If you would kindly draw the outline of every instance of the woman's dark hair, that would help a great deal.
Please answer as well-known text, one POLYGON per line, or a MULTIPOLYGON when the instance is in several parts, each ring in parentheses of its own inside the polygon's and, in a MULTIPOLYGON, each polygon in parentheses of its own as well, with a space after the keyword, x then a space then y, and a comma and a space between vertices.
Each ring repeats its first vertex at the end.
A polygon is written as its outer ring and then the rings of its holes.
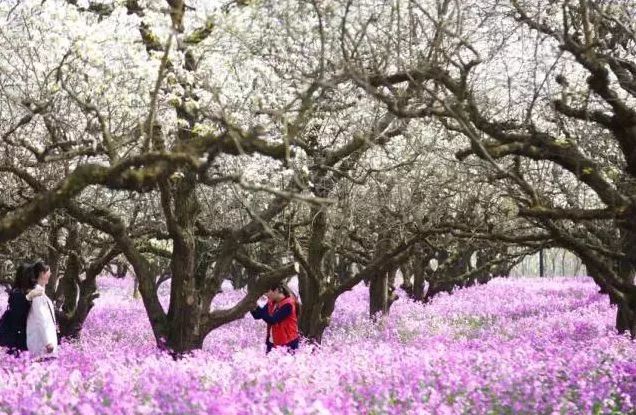
POLYGON ((27 265, 29 264, 21 263, 17 266, 12 288, 25 292, 31 288, 29 279, 28 270, 29 266, 27 265))
POLYGON ((33 264, 29 267, 26 273, 29 280, 30 286, 29 288, 34 288, 37 283, 40 274, 49 270, 49 266, 42 261, 38 260, 33 264))
POLYGON ((291 295, 291 291, 284 283, 280 283, 278 284, 274 284, 269 287, 270 292, 271 291, 278 291, 284 295, 285 297, 289 297, 291 295))

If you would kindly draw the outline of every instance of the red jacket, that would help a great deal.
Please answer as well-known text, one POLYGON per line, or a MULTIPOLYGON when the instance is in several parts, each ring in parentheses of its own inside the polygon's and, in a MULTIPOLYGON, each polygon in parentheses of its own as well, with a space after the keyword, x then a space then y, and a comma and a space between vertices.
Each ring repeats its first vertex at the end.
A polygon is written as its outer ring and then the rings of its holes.
POLYGON ((268 338, 271 333, 271 339, 274 346, 279 346, 286 345, 299 337, 297 319, 297 307, 295 299, 291 296, 285 298, 278 303, 268 302, 267 307, 267 311, 271 316, 278 309, 289 303, 292 308, 291 315, 278 323, 270 325, 268 325, 268 338))

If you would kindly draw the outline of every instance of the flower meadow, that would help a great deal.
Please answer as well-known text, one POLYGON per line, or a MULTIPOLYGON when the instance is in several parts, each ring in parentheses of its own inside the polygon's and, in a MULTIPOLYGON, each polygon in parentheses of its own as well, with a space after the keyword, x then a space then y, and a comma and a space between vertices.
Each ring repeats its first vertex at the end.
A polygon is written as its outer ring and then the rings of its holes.
MULTIPOLYGON (((4 354, 0 360, 0 413, 23 414, 217 414, 636 414, 636 342, 613 331, 615 311, 589 278, 495 279, 488 284, 459 290, 451 295, 441 295, 425 306, 405 299, 404 295, 393 305, 390 315, 373 322, 367 316, 368 292, 362 284, 340 298, 331 324, 320 347, 305 345, 293 356, 277 350, 265 356, 264 349, 265 326, 249 316, 210 333, 202 350, 178 361, 157 351, 141 301, 133 299, 131 279, 100 278, 100 295, 78 342, 62 344, 58 359, 39 363, 25 356, 14 358, 4 354)), ((216 298, 214 307, 226 307, 242 296, 240 291, 228 290, 216 298)), ((7 305, 4 294, 0 299, 0 311, 7 305)))

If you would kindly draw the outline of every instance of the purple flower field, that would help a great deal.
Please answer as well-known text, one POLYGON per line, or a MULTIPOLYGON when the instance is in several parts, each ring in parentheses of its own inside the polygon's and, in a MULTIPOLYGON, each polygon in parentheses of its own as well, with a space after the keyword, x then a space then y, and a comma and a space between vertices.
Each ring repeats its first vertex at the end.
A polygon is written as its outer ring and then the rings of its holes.
MULTIPOLYGON (((183 414, 215 413, 224 414, 428 414, 627 414, 636 412, 636 343, 613 332, 614 310, 589 278, 517 279, 496 279, 487 285, 463 289, 450 296, 441 296, 426 306, 401 299, 393 305, 391 315, 373 324, 367 316, 367 291, 361 285, 341 298, 321 348, 302 347, 295 356, 276 351, 264 356, 264 324, 249 317, 216 330, 207 339, 203 351, 179 361, 158 353, 140 300, 133 300, 131 280, 100 279, 100 296, 89 318, 80 342, 63 344, 57 361, 32 362, 26 356, 16 359, 4 355, 0 361, 0 413, 31 414, 149 414, 160 413, 183 414)), ((226 292, 214 303, 222 308, 236 300, 241 293, 226 292)), ((6 306, 6 296, 1 295, 0 311, 6 306)))

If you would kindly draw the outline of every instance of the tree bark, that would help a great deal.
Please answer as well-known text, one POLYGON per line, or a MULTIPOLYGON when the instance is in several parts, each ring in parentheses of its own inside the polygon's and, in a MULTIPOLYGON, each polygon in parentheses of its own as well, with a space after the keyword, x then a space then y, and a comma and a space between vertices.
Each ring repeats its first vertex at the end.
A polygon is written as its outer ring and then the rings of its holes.
MULTIPOLYGON (((327 312, 330 308, 329 303, 335 305, 335 301, 325 295, 320 283, 315 279, 310 277, 304 269, 301 269, 299 273, 299 294, 302 300, 302 312, 299 319, 299 329, 303 336, 313 343, 320 344, 325 330, 329 326, 331 314, 327 312)), ((334 306, 331 306, 332 311, 334 306)))
POLYGON ((410 297, 412 293, 413 289, 413 280, 414 276, 413 268, 412 264, 413 260, 408 260, 400 266, 400 271, 402 275, 403 281, 401 287, 410 297))
MULTIPOLYGON (((625 254, 625 258, 621 260, 617 261, 617 273, 621 281, 627 286, 634 285, 635 281, 636 267, 636 232, 626 229, 621 229, 621 249, 625 254)), ((619 333, 624 333, 629 332, 632 338, 636 338, 636 292, 624 292, 623 296, 617 303, 617 307, 616 328, 619 333)))
POLYGON ((424 248, 421 244, 417 244, 413 249, 412 257, 402 266, 403 272, 409 272, 409 277, 404 279, 402 287, 410 298, 416 301, 423 301, 424 299, 426 284, 427 269, 429 262, 434 256, 430 250, 424 248))
POLYGON ((60 247, 58 241, 58 236, 60 228, 59 226, 53 226, 49 232, 48 238, 47 259, 47 264, 49 265, 51 273, 50 279, 45 291, 47 295, 55 302, 58 285, 60 269, 60 258, 61 260, 60 247))
POLYGON ((65 301, 65 305, 60 313, 57 314, 60 331, 60 335, 65 338, 79 338, 85 322, 94 305, 94 300, 99 297, 96 279, 106 266, 120 251, 114 247, 106 251, 102 251, 97 259, 91 262, 85 271, 85 276, 84 280, 79 281, 79 275, 75 275, 67 274, 64 278, 70 277, 75 280, 78 293, 74 304, 70 304, 68 297, 64 297, 65 301))
MULTIPOLYGON (((381 271, 371 275, 369 286, 369 312, 371 317, 375 317, 378 313, 383 314, 387 314, 389 309, 389 275, 387 271, 381 271)), ((391 249, 391 240, 389 235, 385 232, 381 232, 375 247, 375 256, 380 257, 391 249)))
POLYGON ((310 215, 314 218, 311 227, 311 235, 309 240, 308 253, 306 260, 298 248, 296 255, 300 256, 302 268, 299 277, 299 290, 303 305, 303 311, 299 323, 299 328, 302 334, 311 342, 320 343, 325 329, 329 325, 331 314, 328 310, 334 311, 331 303, 335 304, 335 300, 328 295, 329 284, 335 283, 335 276, 328 276, 323 273, 323 265, 327 249, 324 242, 327 229, 326 213, 324 208, 312 207, 310 215))
POLYGON ((417 301, 423 301, 425 296, 426 276, 426 270, 425 266, 428 266, 427 261, 423 261, 421 259, 417 262, 418 266, 414 270, 414 279, 412 293, 411 298, 417 301))
POLYGON ((65 338, 71 338, 76 339, 80 337, 81 331, 88 316, 94 305, 94 300, 98 298, 96 278, 99 271, 87 271, 87 275, 85 280, 80 282, 79 287, 80 294, 76 305, 72 313, 63 312, 58 317, 60 335, 65 338))
POLYGON ((616 330, 620 333, 629 333, 633 339, 636 338, 636 296, 632 295, 627 295, 625 299, 617 304, 616 330))
POLYGON ((371 318, 376 317, 380 314, 388 314, 388 299, 389 301, 388 293, 389 289, 388 284, 388 272, 381 272, 371 277, 369 287, 369 311, 371 318))
POLYGON ((79 290, 79 277, 81 270, 81 264, 79 259, 81 244, 79 234, 79 224, 71 222, 67 225, 68 233, 65 248, 68 253, 65 269, 65 274, 60 280, 58 292, 56 294, 57 298, 63 299, 62 310, 64 314, 71 315, 75 312, 79 290))
POLYGON ((173 240, 173 248, 170 265, 172 274, 170 303, 167 315, 167 321, 166 346, 172 351, 178 354, 201 348, 204 336, 201 329, 203 314, 210 310, 204 310, 201 293, 195 277, 197 272, 197 244, 195 234, 195 223, 199 210, 199 205, 195 192, 196 182, 195 173, 188 170, 176 185, 173 192, 166 183, 161 190, 172 194, 174 202, 174 213, 170 213, 170 206, 163 206, 170 223, 169 229, 173 240))

